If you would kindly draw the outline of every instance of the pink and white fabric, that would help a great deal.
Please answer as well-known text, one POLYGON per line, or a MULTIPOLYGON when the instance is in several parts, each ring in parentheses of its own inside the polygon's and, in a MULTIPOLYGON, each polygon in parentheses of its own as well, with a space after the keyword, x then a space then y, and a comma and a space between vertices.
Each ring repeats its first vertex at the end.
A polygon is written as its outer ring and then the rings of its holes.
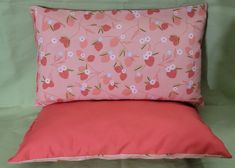
POLYGON ((31 8, 33 18, 38 54, 37 89, 37 93, 36 104, 42 106, 57 102, 62 102, 78 100, 124 99, 139 99, 170 100, 188 102, 195 104, 201 104, 203 101, 200 91, 201 61, 201 44, 206 17, 207 6, 204 4, 200 5, 168 9, 132 10, 90 11, 67 10, 61 9, 52 9, 35 6, 31 8))

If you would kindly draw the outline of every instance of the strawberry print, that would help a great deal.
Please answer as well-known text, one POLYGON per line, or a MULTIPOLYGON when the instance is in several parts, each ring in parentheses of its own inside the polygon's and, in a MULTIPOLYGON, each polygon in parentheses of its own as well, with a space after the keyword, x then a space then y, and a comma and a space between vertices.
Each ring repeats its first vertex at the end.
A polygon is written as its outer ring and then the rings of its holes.
POLYGON ((118 37, 113 37, 110 42, 110 47, 115 47, 119 44, 120 40, 118 37))
POLYGON ((178 68, 174 65, 176 64, 172 64, 168 66, 165 68, 166 73, 169 78, 176 78, 177 72, 177 71, 181 69, 182 68, 178 68))
POLYGON ((193 17, 194 17, 196 11, 197 10, 192 7, 194 6, 189 6, 185 9, 187 9, 187 15, 192 18, 193 17))
POLYGON ((138 91, 135 85, 130 85, 132 86, 126 86, 126 88, 122 91, 122 95, 127 96, 133 95, 138 93, 138 91))
POLYGON ((109 31, 111 28, 111 26, 107 24, 105 24, 101 26, 102 30, 105 32, 109 31))
POLYGON ((64 79, 67 79, 69 76, 69 72, 74 70, 70 69, 68 69, 65 65, 61 65, 63 66, 58 67, 59 76, 64 79))
POLYGON ((49 53, 45 54, 44 52, 40 52, 40 56, 39 54, 40 58, 40 63, 42 66, 46 66, 48 61, 47 60, 47 56, 51 54, 49 53))
POLYGON ((82 85, 80 87, 80 91, 82 96, 88 96, 88 95, 90 92, 91 87, 88 86, 87 83, 82 83, 82 85))
POLYGON ((108 53, 106 52, 101 54, 100 55, 100 59, 102 63, 106 63, 110 61, 110 57, 108 53))
POLYGON ((83 15, 86 20, 87 20, 91 19, 92 15, 93 15, 92 12, 87 12, 83 15))
POLYGON ((168 29, 170 25, 170 23, 166 22, 162 22, 158 20, 154 21, 156 22, 151 22, 150 20, 149 25, 149 29, 153 31, 157 29, 161 29, 159 30, 164 31, 168 29))
POLYGON ((93 62, 95 60, 95 56, 91 54, 91 55, 88 56, 87 59, 88 62, 93 62))
POLYGON ((199 51, 195 53, 194 58, 198 59, 199 58, 200 58, 201 53, 199 51))
POLYGON ((55 31, 56 31, 60 29, 62 25, 62 23, 58 22, 57 22, 53 25, 52 30, 55 31))
POLYGON ((58 10, 58 9, 51 8, 47 8, 43 11, 46 13, 53 12, 54 10, 54 12, 58 10))
POLYGON ((195 86, 193 82, 194 81, 189 81, 187 84, 186 92, 188 95, 192 94, 195 88, 195 86))
POLYGON ((176 99, 176 98, 179 94, 179 92, 178 94, 179 90, 178 86, 173 86, 172 90, 169 94, 169 98, 172 99, 176 99))
POLYGON ((159 13, 161 11, 158 9, 148 9, 147 12, 148 15, 151 15, 155 13, 159 13))
POLYGON ((143 56, 145 64, 150 67, 154 65, 155 60, 154 55, 158 54, 156 53, 151 52, 153 51, 147 51, 143 56))
POLYGON ((87 47, 88 43, 87 39, 83 36, 80 36, 79 39, 80 43, 80 47, 84 49, 85 48, 87 47))
POLYGON ((80 80, 84 81, 84 80, 88 79, 88 78, 90 74, 90 70, 88 69, 86 69, 79 74, 80 76, 80 80))
POLYGON ((122 81, 126 80, 127 76, 127 70, 126 69, 122 69, 120 73, 120 76, 119 76, 122 81))
POLYGON ((145 90, 148 90, 146 91, 153 89, 154 88, 158 88, 159 86, 159 82, 153 79, 151 79, 148 77, 147 76, 148 81, 146 82, 145 83, 145 90))
POLYGON ((197 67, 196 66, 196 65, 191 66, 193 67, 189 67, 191 68, 187 71, 185 72, 188 74, 188 78, 191 78, 195 75, 197 67))
POLYGON ((59 41, 62 43, 65 48, 68 48, 70 45, 70 39, 66 37, 62 36, 59 41))
POLYGON ((116 72, 117 73, 121 73, 123 68, 122 66, 117 64, 116 62, 114 65, 114 69, 116 72))
POLYGON ((96 96, 100 94, 102 92, 101 88, 102 90, 101 84, 100 84, 96 86, 95 86, 92 91, 92 94, 96 96))
POLYGON ((141 83, 143 79, 143 74, 142 74, 139 72, 138 71, 135 75, 135 83, 141 83))
POLYGON ((98 20, 100 20, 104 18, 105 17, 104 12, 100 11, 101 12, 97 12, 95 15, 95 18, 98 20))
POLYGON ((42 81, 42 87, 43 89, 52 88, 54 87, 54 83, 51 79, 47 78, 43 78, 45 79, 42 81))
POLYGON ((117 83, 112 80, 109 82, 108 89, 111 91, 118 87, 117 84, 119 83, 117 83))
POLYGON ((169 38, 169 39, 173 44, 175 46, 179 45, 180 39, 180 37, 176 35, 171 35, 169 38))
POLYGON ((131 12, 130 12, 125 16, 126 20, 130 21, 134 19, 135 19, 135 15, 131 12))
POLYGON ((169 24, 165 22, 166 23, 162 23, 161 26, 161 30, 165 30, 168 29, 169 25, 169 24))
POLYGON ((126 96, 130 96, 132 92, 131 91, 129 88, 125 88, 122 92, 123 95, 126 96))
POLYGON ((195 42, 195 37, 193 33, 189 33, 188 36, 190 46, 191 44, 192 46, 195 42))
POLYGON ((132 55, 128 55, 125 59, 124 62, 126 66, 126 67, 130 67, 133 63, 135 59, 134 58, 132 55))
POLYGON ((47 31, 49 29, 49 25, 47 21, 46 19, 45 21, 45 17, 42 21, 41 31, 42 30, 43 31, 47 31))
POLYGON ((204 25, 206 20, 207 6, 206 4, 197 5, 166 9, 128 10, 84 11, 60 9, 56 10, 42 7, 33 7, 32 12, 38 53, 37 61, 38 65, 37 94, 37 101, 38 105, 46 105, 58 102, 58 101, 65 102, 77 100, 89 100, 93 99, 97 100, 108 99, 143 99, 183 101, 198 105, 203 103, 200 91, 201 46, 204 25), (53 99, 42 96, 44 95, 52 95, 53 99))
POLYGON ((111 11, 113 15, 116 15, 117 14, 119 10, 113 10, 111 11))
POLYGON ((103 43, 102 42, 98 40, 99 41, 97 41, 93 43, 94 47, 96 50, 96 51, 100 51, 103 47, 103 43))

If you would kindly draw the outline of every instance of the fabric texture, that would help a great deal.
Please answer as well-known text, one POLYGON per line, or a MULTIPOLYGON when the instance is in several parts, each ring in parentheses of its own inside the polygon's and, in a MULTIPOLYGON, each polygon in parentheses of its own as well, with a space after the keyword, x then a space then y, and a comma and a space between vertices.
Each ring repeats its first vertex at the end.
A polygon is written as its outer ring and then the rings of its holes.
POLYGON ((207 8, 206 4, 167 9, 129 10, 95 11, 82 11, 44 8, 36 6, 31 8, 34 22, 35 34, 38 52, 37 95, 36 104, 42 106, 57 102, 64 102, 78 100, 125 99, 137 99, 170 100, 189 102, 195 104, 203 104, 200 87, 201 71, 201 45, 206 17, 207 8))
MULTIPOLYGON (((191 5, 206 2, 203 0, 150 0, 146 1, 140 0, 78 0, 55 0, 51 1, 45 0, 21 0, 17 1, 7 0, 0 0, 0 43, 1 41, 0 50, 0 112, 0 167, 9 168, 67 168, 82 167, 111 168, 128 168, 132 167, 139 168, 154 168, 158 167, 163 168, 174 168, 179 167, 186 168, 190 168, 194 167, 199 168, 228 168, 235 167, 235 159, 201 158, 203 159, 184 159, 168 160, 164 159, 156 160, 145 160, 141 159, 125 160, 104 160, 96 159, 78 162, 66 162, 27 164, 12 165, 7 163, 7 159, 15 152, 26 130, 40 109, 34 107, 35 89, 36 59, 36 51, 34 45, 31 17, 28 11, 29 6, 35 5, 39 5, 56 8, 96 10, 123 9, 138 9, 161 8, 168 8, 176 6, 191 5)), ((234 134, 235 126, 234 121, 235 101, 235 90, 233 89, 235 84, 234 73, 234 54, 235 50, 234 46, 235 40, 234 36, 235 4, 235 0, 207 0, 209 5, 208 16, 208 21, 203 46, 202 91, 205 98, 205 106, 199 109, 202 118, 210 127, 225 143, 232 155, 235 155, 234 144, 235 138, 234 134)))
POLYGON ((98 158, 107 159, 117 159, 140 158, 149 159, 172 158, 194 158, 210 156, 219 157, 231 157, 221 141, 210 131, 206 125, 202 123, 197 111, 192 107, 187 106, 183 104, 168 102, 142 101, 134 101, 130 100, 120 101, 90 101, 63 103, 51 105, 44 107, 29 129, 24 138, 16 155, 9 160, 10 163, 15 163, 51 161, 66 160, 70 161, 77 160, 82 160, 98 158))

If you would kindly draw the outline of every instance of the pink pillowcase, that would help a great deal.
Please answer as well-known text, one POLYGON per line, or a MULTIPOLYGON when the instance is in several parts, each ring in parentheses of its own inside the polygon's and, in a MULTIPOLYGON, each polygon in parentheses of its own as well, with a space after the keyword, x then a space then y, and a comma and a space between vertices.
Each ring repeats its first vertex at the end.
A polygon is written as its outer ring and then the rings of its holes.
POLYGON ((123 99, 137 99, 170 100, 188 102, 195 104, 200 104, 203 102, 200 90, 201 62, 201 44, 206 17, 206 12, 207 8, 206 4, 169 9, 131 10, 91 11, 66 10, 62 9, 52 9, 36 6, 31 8, 33 17, 35 34, 38 52, 37 93, 36 104, 42 106, 57 102, 63 102, 77 100, 123 99))
POLYGON ((15 163, 53 161, 66 160, 70 161, 91 159, 95 158, 110 159, 142 158, 147 159, 176 158, 195 158, 211 156, 212 157, 231 157, 231 155, 226 149, 224 145, 201 120, 197 112, 194 108, 179 103, 165 102, 143 101, 111 101, 95 101, 91 102, 87 101, 55 104, 44 107, 31 126, 25 136, 16 155, 9 160, 10 163, 15 163))

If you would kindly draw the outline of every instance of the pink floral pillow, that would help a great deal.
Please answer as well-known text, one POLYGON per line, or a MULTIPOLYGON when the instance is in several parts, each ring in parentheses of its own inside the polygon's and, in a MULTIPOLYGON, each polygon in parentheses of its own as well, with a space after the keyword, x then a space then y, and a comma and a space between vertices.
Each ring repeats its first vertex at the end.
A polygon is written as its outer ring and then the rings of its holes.
POLYGON ((170 100, 188 102, 195 104, 199 104, 203 103, 200 91, 201 61, 201 44, 206 17, 206 13, 207 7, 205 3, 201 5, 191 6, 169 9, 127 10, 97 11, 83 11, 45 8, 37 6, 31 8, 32 12, 38 53, 37 92, 36 104, 42 106, 58 102, 63 102, 77 100, 124 99, 139 99, 170 100))

